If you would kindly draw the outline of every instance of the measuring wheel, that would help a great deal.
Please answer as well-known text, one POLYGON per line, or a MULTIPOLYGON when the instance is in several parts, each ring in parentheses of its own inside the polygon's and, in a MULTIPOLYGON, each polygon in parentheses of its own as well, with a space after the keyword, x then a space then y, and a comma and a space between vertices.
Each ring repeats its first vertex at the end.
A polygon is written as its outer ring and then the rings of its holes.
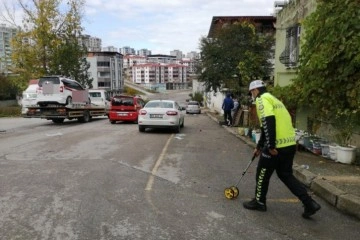
POLYGON ((229 188, 233 191, 234 195, 234 196, 232 197, 237 198, 239 194, 239 190, 236 186, 232 186, 229 188))
POLYGON ((228 199, 233 199, 235 194, 233 190, 234 189, 228 188, 227 187, 224 191, 225 197, 228 199))

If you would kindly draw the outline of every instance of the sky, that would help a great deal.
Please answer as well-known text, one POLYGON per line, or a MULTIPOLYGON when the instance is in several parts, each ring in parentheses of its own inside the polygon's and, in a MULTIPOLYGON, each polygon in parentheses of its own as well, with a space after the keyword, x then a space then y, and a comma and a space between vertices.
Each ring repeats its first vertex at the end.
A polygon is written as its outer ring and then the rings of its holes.
POLYGON ((199 52, 199 43, 201 38, 208 35, 209 30, 213 16, 270 16, 273 12, 274 0, 85 0, 83 24, 85 29, 83 33, 102 39, 102 47, 113 46, 117 48, 128 46, 136 50, 145 49, 149 50, 154 54, 169 54, 173 50, 180 50, 185 54, 192 51, 199 52))

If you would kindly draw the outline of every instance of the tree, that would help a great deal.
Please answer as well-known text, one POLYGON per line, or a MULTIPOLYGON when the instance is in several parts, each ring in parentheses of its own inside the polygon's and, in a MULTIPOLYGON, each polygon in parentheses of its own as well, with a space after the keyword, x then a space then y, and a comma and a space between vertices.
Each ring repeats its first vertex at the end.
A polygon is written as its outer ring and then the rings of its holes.
POLYGON ((70 6, 70 10, 66 15, 65 20, 63 24, 63 28, 60 30, 58 35, 62 38, 62 42, 54 51, 54 57, 53 61, 49 64, 49 74, 57 74, 71 77, 75 79, 85 86, 92 88, 92 81, 93 79, 88 76, 87 70, 89 69, 90 65, 86 60, 87 51, 86 47, 82 45, 79 41, 83 29, 81 26, 81 14, 79 6, 83 4, 83 0, 79 1, 74 0, 67 2, 70 6))
POLYGON ((87 75, 87 70, 89 66, 85 58, 86 52, 83 46, 79 45, 78 40, 82 30, 81 23, 82 16, 81 11, 84 4, 84 0, 70 0, 66 1, 66 6, 70 9, 66 10, 64 6, 60 7, 62 0, 31 0, 30 4, 26 4, 21 0, 17 0, 24 14, 22 27, 18 26, 18 33, 12 41, 12 60, 14 64, 13 72, 20 75, 19 81, 27 81, 31 78, 37 78, 44 75, 52 74, 63 75, 74 78, 84 85, 91 87, 92 80, 87 75))
POLYGON ((240 23, 235 23, 220 30, 216 38, 201 38, 200 44, 201 57, 196 70, 199 76, 199 80, 205 83, 207 90, 212 89, 216 91, 221 87, 229 87, 239 89, 248 84, 250 80, 257 79, 262 79, 269 76, 272 69, 272 65, 269 61, 273 56, 273 50, 274 40, 272 36, 258 34, 255 29, 254 25, 245 21, 240 23))
POLYGON ((204 98, 203 93, 201 92, 196 91, 194 94, 192 93, 189 94, 189 96, 191 99, 191 100, 199 102, 201 106, 203 106, 203 102, 204 98))
POLYGON ((3 75, 5 74, 0 73, 0 100, 6 100, 15 99, 17 91, 16 90, 16 86, 14 86, 11 77, 3 75))
POLYGON ((360 120, 360 52, 359 15, 360 3, 358 0, 346 0, 342 1, 332 0, 323 1, 317 1, 317 10, 304 20, 305 36, 301 51, 299 71, 298 77, 293 82, 297 87, 297 94, 299 97, 299 103, 306 106, 311 106, 312 112, 316 113, 317 117, 326 120, 330 120, 336 118, 355 119, 358 123, 360 120))
POLYGON ((63 20, 58 10, 59 4, 59 0, 54 0, 42 1, 32 0, 32 5, 25 4, 22 0, 17 0, 24 13, 23 22, 22 20, 23 25, 18 27, 18 34, 12 39, 12 60, 15 66, 13 72, 18 73, 25 77, 35 78, 48 73, 48 66, 52 58, 52 49, 56 48, 60 43, 56 33, 61 28, 63 20))

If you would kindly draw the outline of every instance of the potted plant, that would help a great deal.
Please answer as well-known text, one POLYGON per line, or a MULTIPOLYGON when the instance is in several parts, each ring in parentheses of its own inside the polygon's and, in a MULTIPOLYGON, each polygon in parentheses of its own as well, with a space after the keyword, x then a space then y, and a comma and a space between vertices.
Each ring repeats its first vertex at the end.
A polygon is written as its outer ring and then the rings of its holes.
POLYGON ((356 152, 356 148, 351 145, 351 138, 353 134, 354 129, 357 123, 356 120, 359 117, 356 111, 352 112, 348 111, 344 111, 339 114, 335 117, 332 125, 335 129, 335 133, 334 136, 337 143, 338 144, 337 149, 337 157, 336 161, 347 164, 351 164, 355 160, 356 152))

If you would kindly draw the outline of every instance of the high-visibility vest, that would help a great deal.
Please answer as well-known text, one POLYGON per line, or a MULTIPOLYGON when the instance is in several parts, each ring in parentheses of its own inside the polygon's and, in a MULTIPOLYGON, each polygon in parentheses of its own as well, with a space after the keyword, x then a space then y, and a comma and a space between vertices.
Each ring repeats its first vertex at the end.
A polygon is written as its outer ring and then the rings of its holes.
POLYGON ((257 114, 261 125, 266 132, 266 126, 262 125, 267 123, 262 120, 269 116, 275 116, 276 138, 275 144, 276 148, 280 148, 290 146, 296 144, 295 137, 295 130, 292 125, 291 117, 288 111, 282 102, 272 95, 266 92, 256 98, 256 104, 257 114))

